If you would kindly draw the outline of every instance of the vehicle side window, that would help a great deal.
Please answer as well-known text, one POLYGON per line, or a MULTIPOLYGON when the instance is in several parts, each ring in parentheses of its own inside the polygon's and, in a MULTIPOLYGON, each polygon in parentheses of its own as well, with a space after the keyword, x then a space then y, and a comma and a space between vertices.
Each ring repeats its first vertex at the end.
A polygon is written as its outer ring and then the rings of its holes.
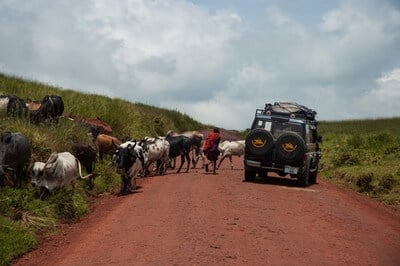
POLYGON ((271 127, 272 123, 271 121, 259 120, 257 120, 255 124, 254 128, 262 128, 268 131, 271 131, 271 127))
POLYGON ((312 135, 310 125, 306 125, 306 141, 307 143, 311 143, 312 141, 312 135))
POLYGON ((270 131, 271 131, 272 122, 270 121, 266 121, 264 127, 265 130, 270 131))

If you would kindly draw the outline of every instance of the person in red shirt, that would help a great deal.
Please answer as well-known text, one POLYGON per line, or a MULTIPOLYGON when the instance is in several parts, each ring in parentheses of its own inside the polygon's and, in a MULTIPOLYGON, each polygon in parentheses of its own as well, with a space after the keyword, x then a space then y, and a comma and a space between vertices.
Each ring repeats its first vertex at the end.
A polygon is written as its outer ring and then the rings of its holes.
POLYGON ((203 151, 205 155, 210 162, 209 161, 206 165, 205 163, 205 169, 207 173, 209 170, 209 164, 212 163, 213 165, 213 174, 216 174, 216 163, 218 159, 220 152, 218 149, 218 147, 220 140, 220 131, 217 127, 213 129, 213 131, 207 137, 204 143, 203 147, 203 151))

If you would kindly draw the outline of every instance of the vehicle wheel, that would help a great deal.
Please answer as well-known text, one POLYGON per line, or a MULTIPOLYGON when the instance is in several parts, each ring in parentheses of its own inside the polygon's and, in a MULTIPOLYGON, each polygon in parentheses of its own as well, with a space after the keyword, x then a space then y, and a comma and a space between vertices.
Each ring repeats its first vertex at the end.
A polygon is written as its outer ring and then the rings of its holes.
POLYGON ((309 171, 310 163, 311 162, 307 161, 305 166, 302 172, 297 175, 297 182, 298 186, 303 187, 305 187, 309 185, 309 176, 310 172, 309 171))
POLYGON ((259 128, 251 131, 246 138, 246 139, 245 143, 246 147, 251 154, 258 155, 265 155, 271 152, 274 146, 272 134, 268 131, 264 129, 259 128))
POLYGON ((283 162, 289 164, 295 165, 302 162, 304 154, 306 150, 306 146, 305 141, 297 134, 292 132, 288 132, 283 134, 279 137, 275 143, 275 147, 278 159, 283 162))
POLYGON ((309 173, 309 183, 311 184, 315 184, 317 180, 318 168, 318 163, 315 170, 316 171, 310 172, 309 173))
POLYGON ((268 175, 268 171, 264 169, 258 171, 258 176, 260 177, 264 177, 265 179, 268 175))
POLYGON ((244 180, 248 182, 252 182, 254 181, 256 176, 256 172, 253 170, 248 169, 250 168, 245 168, 244 173, 244 180))

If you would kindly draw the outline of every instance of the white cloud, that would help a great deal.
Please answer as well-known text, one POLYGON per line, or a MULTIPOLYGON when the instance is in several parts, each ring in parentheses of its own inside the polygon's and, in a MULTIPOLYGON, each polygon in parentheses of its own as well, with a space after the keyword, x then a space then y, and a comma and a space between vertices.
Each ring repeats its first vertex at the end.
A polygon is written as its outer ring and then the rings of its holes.
POLYGON ((256 108, 262 108, 266 102, 293 101, 316 108, 321 120, 392 116, 399 107, 399 84, 397 76, 400 68, 400 10, 387 1, 371 0, 339 0, 334 8, 313 15, 314 24, 302 22, 285 1, 274 1, 265 3, 259 12, 246 5, 246 12, 233 6, 213 9, 207 6, 200 6, 197 1, 173 0, 154 1, 134 0, 112 1, 108 0, 84 1, 73 0, 66 2, 43 0, 22 1, 11 0, 0 2, 0 71, 19 75, 68 88, 122 98, 134 102, 140 102, 178 110, 202 122, 233 129, 242 129, 249 127, 256 108), (381 110, 368 111, 378 102, 387 106, 381 110), (253 14, 263 14, 254 18, 253 14))
POLYGON ((376 80, 376 87, 369 91, 359 99, 356 103, 358 107, 363 113, 369 117, 395 117, 399 115, 400 105, 400 68, 396 68, 389 72, 384 74, 376 80))

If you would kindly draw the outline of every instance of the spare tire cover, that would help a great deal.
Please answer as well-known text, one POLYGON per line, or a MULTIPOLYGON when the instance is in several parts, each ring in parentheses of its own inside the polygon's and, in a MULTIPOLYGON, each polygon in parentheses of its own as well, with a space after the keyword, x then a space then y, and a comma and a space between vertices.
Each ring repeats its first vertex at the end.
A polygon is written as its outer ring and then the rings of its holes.
POLYGON ((292 132, 288 132, 281 135, 277 140, 275 144, 276 153, 279 160, 285 163, 291 163, 302 162, 304 154, 306 150, 306 145, 304 140, 297 134, 292 132))
POLYGON ((272 134, 268 131, 264 129, 258 128, 260 129, 255 129, 250 132, 246 138, 246 148, 251 154, 258 155, 265 155, 271 152, 273 148, 274 143, 273 142, 273 138, 272 134))

